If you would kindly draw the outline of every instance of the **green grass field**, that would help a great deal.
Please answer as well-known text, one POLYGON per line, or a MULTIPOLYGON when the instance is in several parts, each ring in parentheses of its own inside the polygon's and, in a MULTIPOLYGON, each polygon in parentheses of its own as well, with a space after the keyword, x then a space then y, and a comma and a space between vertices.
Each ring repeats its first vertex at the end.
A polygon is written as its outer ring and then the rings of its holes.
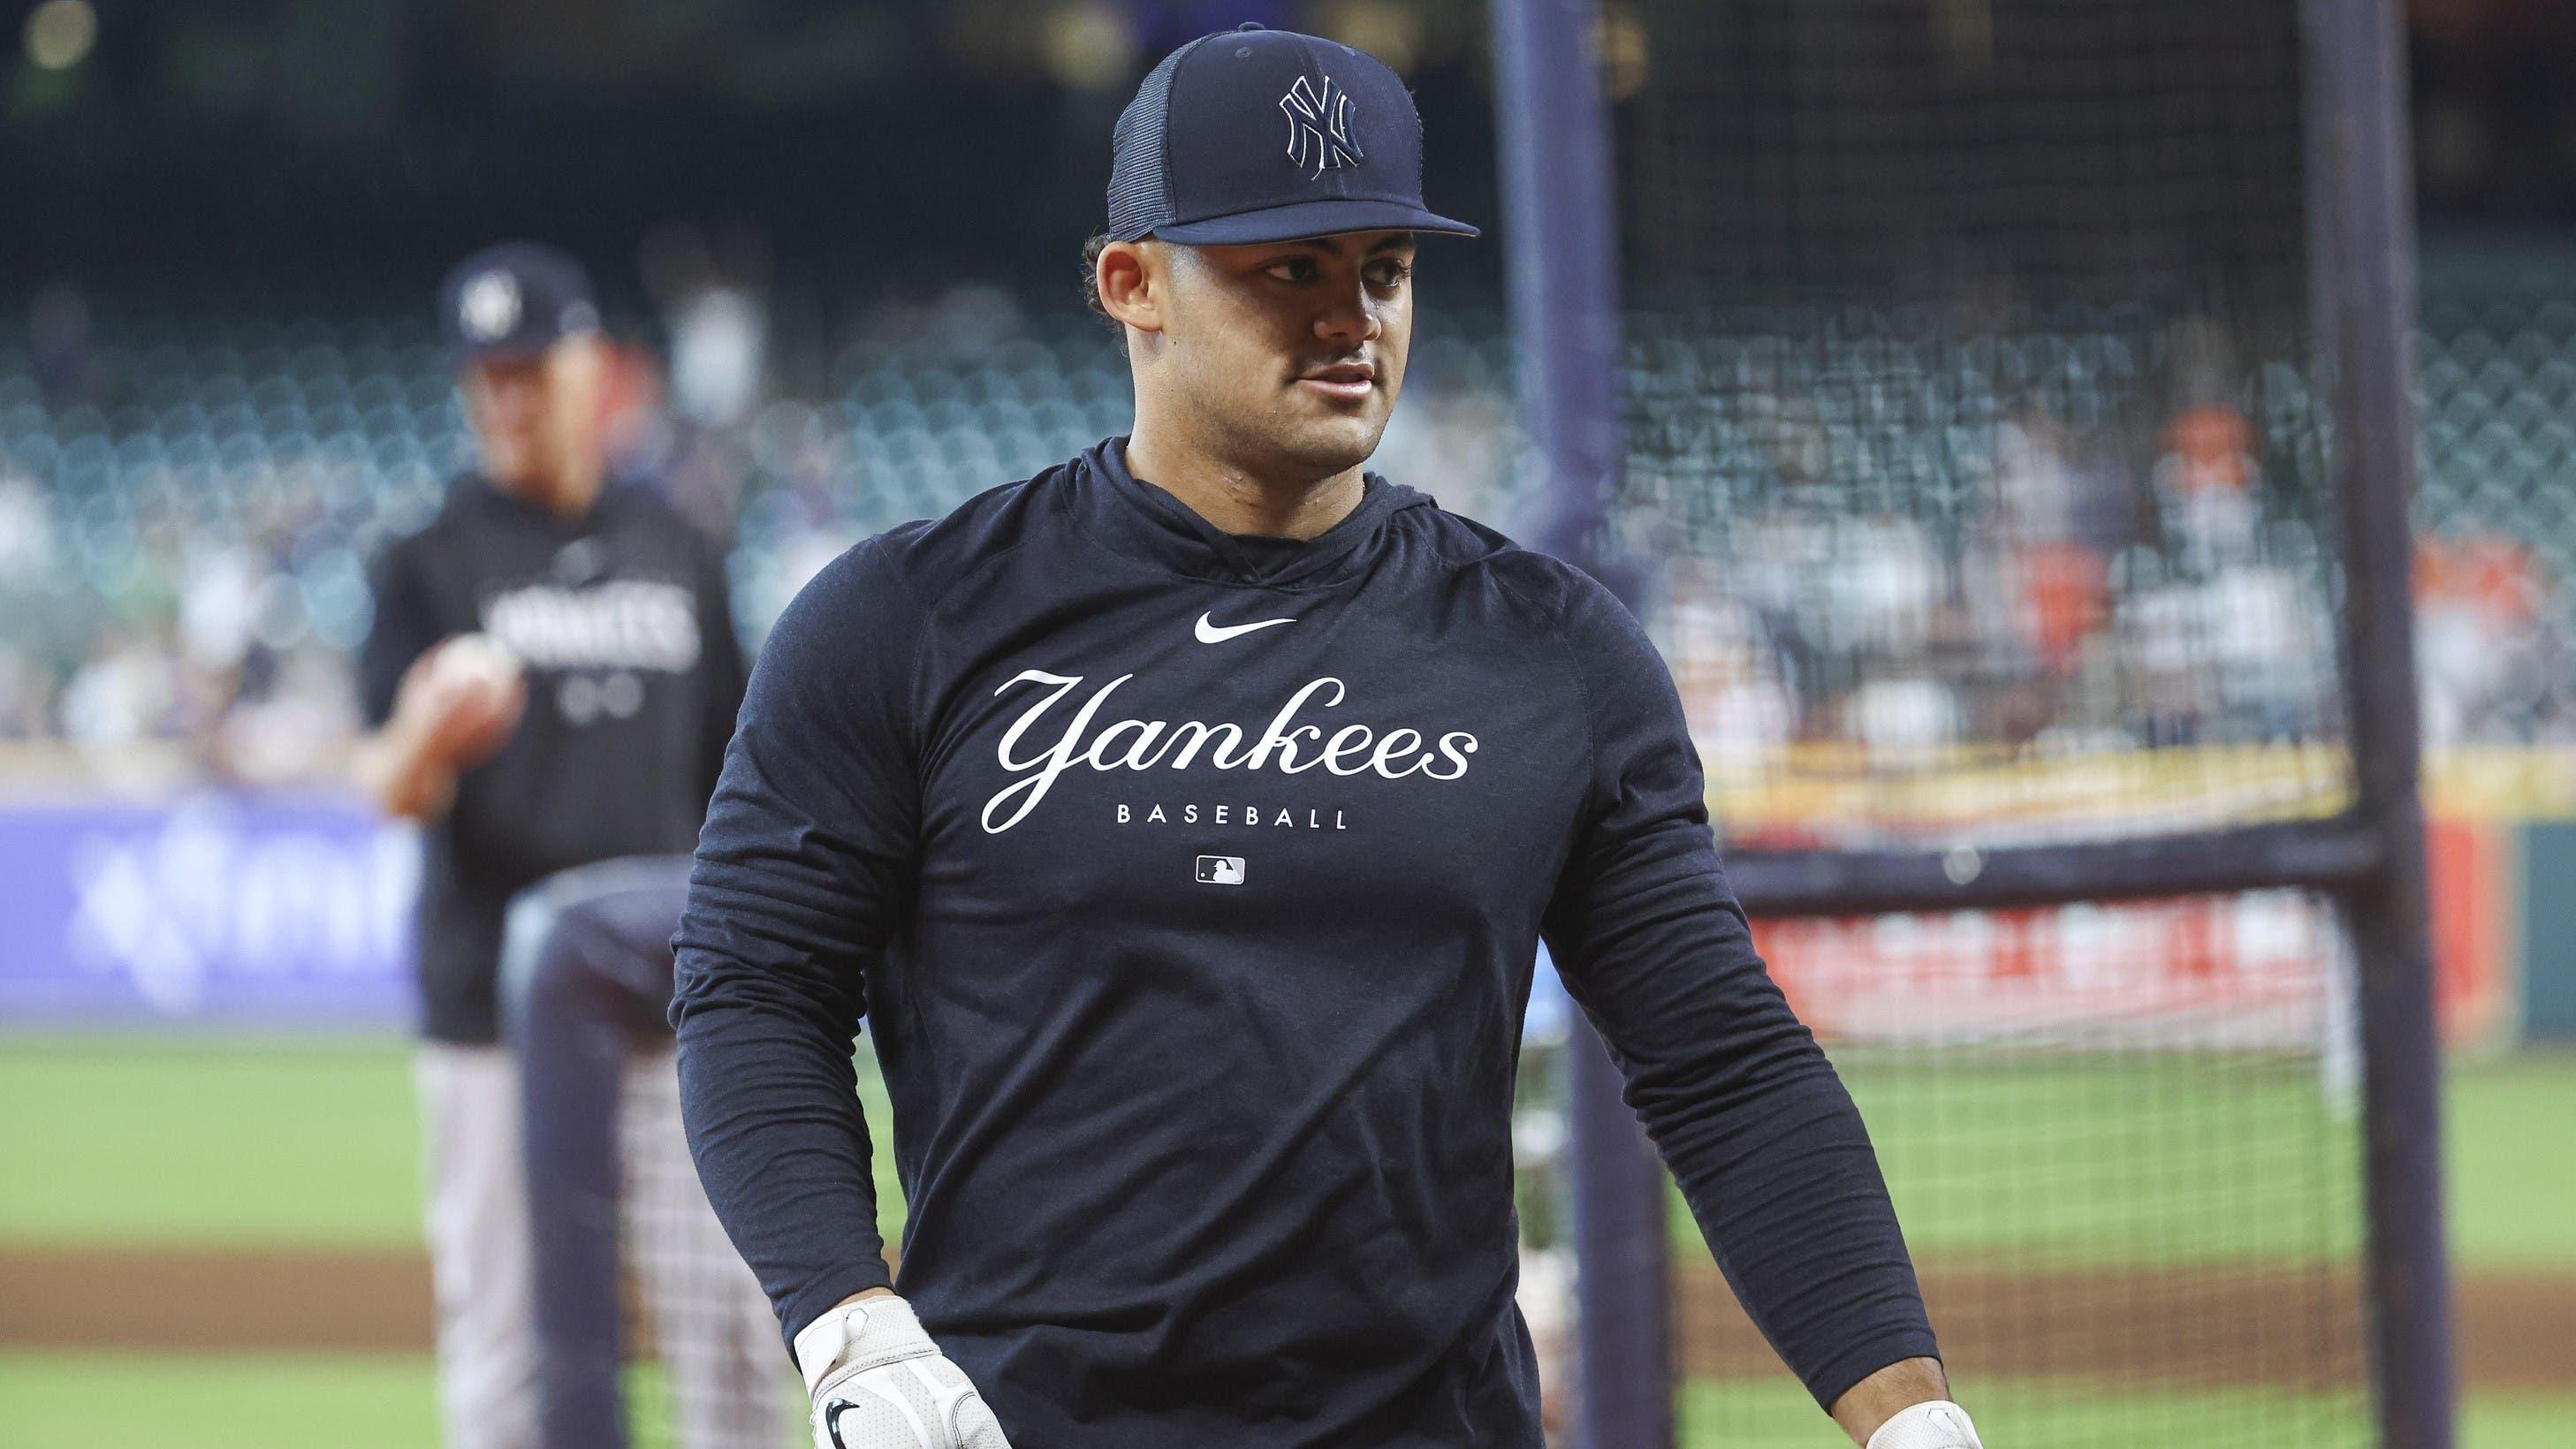
MULTIPOLYGON (((2483 1064, 2456 1072, 2446 1103, 2446 1174, 2453 1188, 2448 1202, 2451 1234, 2462 1263, 2474 1267, 2576 1269, 2576 1168, 2576 1054, 2532 1055, 2483 1064)), ((2576 1426, 2568 1426, 2567 1443, 2576 1444, 2576 1426)))
POLYGON ((407 1054, 383 1042, 217 1041, 155 1038, 57 1039, 18 1037, 0 1042, 0 1095, 13 1109, 0 1117, 0 1158, 11 1166, 0 1184, 0 1241, 67 1246, 119 1245, 260 1246, 289 1243, 351 1247, 415 1245, 420 1239, 415 1159, 417 1136, 407 1054))
MULTIPOLYGON (((2035 1062, 1988 1074, 1887 1059, 1854 1063, 1849 1077, 1870 1118, 1918 1250, 1931 1258, 2010 1246, 2070 1265, 2349 1251, 2352 1162, 2346 1136, 2303 1067, 2232 1065, 2220 1076, 2145 1059, 2107 1067, 2035 1062)), ((14 1247, 402 1247, 418 1242, 408 1058, 394 1042, 0 1037, 0 1254, 14 1247)), ((433 1444, 428 1363, 419 1357, 304 1354, 147 1356, 0 1350, 0 1447, 82 1449, 127 1442, 123 1416, 138 1401, 187 1405, 189 1442, 207 1449, 433 1444)), ((2455 1236, 2463 1268, 2576 1270, 2576 1081, 2576 1057, 2533 1056, 2455 1069, 2447 1093, 2455 1236)), ((2308 1442, 2293 1427, 2351 1414, 2351 1402, 2252 1392, 2140 1396, 2019 1382, 1986 1386, 1991 1443, 2112 1445, 2119 1425, 2152 1425, 2146 1444, 2246 1443, 2248 1424, 2276 1425, 2286 1442, 2308 1442)), ((1785 1376, 1774 1386, 1692 1384, 1681 1407, 1690 1449, 1745 1442, 1827 1448, 1842 1441, 1785 1376)), ((2466 1414, 2469 1449, 2561 1449, 2576 1442, 2576 1396, 2478 1396, 2466 1414)), ((891 1239, 900 1197, 881 1163, 891 1239)), ((885 1121, 882 1092, 871 1092, 872 1121, 885 1121)))
MULTIPOLYGON (((188 1449, 342 1449, 435 1449, 430 1365, 424 1357, 211 1355, 149 1361, 84 1353, 0 1353, 0 1424, 8 1449, 121 1449, 132 1440, 111 1428, 131 1404, 185 1405, 188 1449)), ((2120 1429, 2144 1419, 2156 1425, 2160 1446, 2245 1442, 2248 1424, 2284 1425, 2344 1412, 2343 1404, 2221 1392, 2174 1400, 2102 1394, 2075 1406, 2053 1406, 2042 1423, 1983 1411, 1980 1427, 1993 1449, 2060 1449, 2069 1444, 2109 1444, 2120 1429)), ((1818 1449, 1850 1446, 1791 1384, 1761 1390, 1729 1387, 1723 1400, 1706 1385, 1687 1386, 1681 1412, 1683 1449, 1726 1449, 1739 1435, 1818 1449)), ((2486 1394, 2465 1405, 2462 1442, 2469 1449, 2565 1449, 2571 1440, 2571 1404, 2562 1397, 2486 1394)))
MULTIPOLYGON (((2194 1057, 2072 1062, 2044 1057, 1984 1070, 1883 1054, 1845 1059, 1843 1075, 1868 1120, 1912 1247, 1923 1256, 1973 1256, 2007 1247, 2025 1267, 2082 1267, 2350 1257, 2361 1234, 2358 1141, 2341 1104, 2327 1100, 2307 1059, 2254 1062, 2194 1057)), ((2466 1269, 2576 1268, 2576 1108, 2576 1055, 2533 1054, 2454 1067, 2446 1087, 2446 1172, 2451 1188, 2449 1224, 2457 1261, 2466 1269)), ((1672 1223, 1677 1250, 1706 1252, 1676 1193, 1672 1223)))
MULTIPOLYGON (((0 1036, 0 1155, 0 1245, 410 1247, 420 1243, 416 1158, 418 1142, 408 1054, 400 1045, 379 1040, 0 1036)), ((889 1241, 900 1232, 902 1199, 890 1161, 880 1154, 878 1176, 889 1241)), ((890 1120, 882 1086, 871 1075, 862 1084, 871 1123, 890 1120)))
MULTIPOLYGON (((185 1405, 190 1449, 317 1449, 364 1444, 370 1449, 436 1449, 428 1360, 413 1356, 85 1354, 0 1354, 0 1423, 8 1449, 102 1449, 132 1441, 125 1405, 161 1405, 149 1418, 166 1418, 169 1405, 185 1405)), ((2344 1402, 2210 1392, 2181 1400, 2098 1394, 2075 1405, 2050 1404, 2044 1422, 1987 1409, 1978 1425, 1994 1449, 2059 1449, 2067 1444, 2108 1444, 2119 1430, 2145 1418, 2160 1430, 2156 1444, 2241 1444, 2250 1422, 2278 1426, 2348 1413, 2344 1402)), ((1851 1449, 1794 1385, 1719 1390, 1690 1384, 1681 1405, 1684 1449, 1723 1449, 1738 1436, 1758 1436, 1764 1443, 1851 1449)), ((2482 1395, 2464 1406, 2462 1442, 2470 1449, 2566 1449, 2573 1419, 2569 1400, 2541 1395, 2482 1395)))

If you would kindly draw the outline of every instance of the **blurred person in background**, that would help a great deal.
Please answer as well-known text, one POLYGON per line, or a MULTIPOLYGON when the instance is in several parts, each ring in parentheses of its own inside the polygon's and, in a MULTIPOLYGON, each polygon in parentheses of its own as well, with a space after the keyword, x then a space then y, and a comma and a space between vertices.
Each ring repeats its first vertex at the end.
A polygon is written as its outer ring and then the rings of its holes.
POLYGON ((1798 726, 1796 701, 1783 679, 1778 656, 1755 609, 1728 591, 1724 572, 1710 560, 1685 560, 1672 567, 1668 584, 1665 652, 1691 728, 1693 740, 1703 759, 1754 778, 1780 767, 1798 726))
POLYGON ((2553 671, 2545 666, 2547 646, 2537 604, 2549 591, 2539 564, 2528 548, 2507 537, 2473 534, 2464 538, 2426 538, 2417 544, 2413 574, 2418 636, 2420 705, 2424 742, 2431 751, 2451 751, 2475 740, 2533 736, 2546 713, 2553 671))
POLYGON ((537 1365, 518 1066, 502 1044, 496 976, 512 896, 560 872, 603 861, 686 853, 694 841, 745 679, 720 564, 703 538, 656 492, 603 482, 604 343, 588 278, 568 255, 524 242, 491 248, 460 264, 441 291, 443 319, 460 358, 459 388, 483 469, 454 481, 440 514, 375 560, 373 625, 359 657, 362 704, 372 732, 356 753, 356 776, 382 810, 425 825, 416 946, 422 1041, 415 1068, 423 1118, 427 1229, 436 1285, 441 1408, 454 1449, 520 1449, 537 1443, 537 1365))
POLYGON ((2263 460, 2263 436, 2243 407, 2245 391, 2232 338, 2216 320, 2195 315, 2171 328, 2170 416, 2149 475, 2162 553, 2154 568, 2134 568, 2121 595, 2122 626, 2134 642, 2128 657, 2149 690, 2146 738, 2152 743, 2219 744, 2308 737, 2315 732, 2328 699, 2331 622, 2317 604, 2318 546, 2304 522, 2277 509, 2263 460))

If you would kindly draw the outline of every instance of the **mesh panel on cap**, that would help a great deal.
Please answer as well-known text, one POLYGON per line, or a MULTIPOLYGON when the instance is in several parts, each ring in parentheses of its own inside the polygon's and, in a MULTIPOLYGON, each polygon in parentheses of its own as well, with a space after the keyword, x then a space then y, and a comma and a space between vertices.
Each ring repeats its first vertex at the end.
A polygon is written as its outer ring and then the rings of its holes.
POLYGON ((1107 194, 1107 229, 1112 238, 1124 241, 1139 240, 1170 217, 1166 172, 1165 125, 1173 76, 1183 58, 1215 36, 1203 36, 1178 48, 1150 71, 1113 131, 1113 171, 1107 194))

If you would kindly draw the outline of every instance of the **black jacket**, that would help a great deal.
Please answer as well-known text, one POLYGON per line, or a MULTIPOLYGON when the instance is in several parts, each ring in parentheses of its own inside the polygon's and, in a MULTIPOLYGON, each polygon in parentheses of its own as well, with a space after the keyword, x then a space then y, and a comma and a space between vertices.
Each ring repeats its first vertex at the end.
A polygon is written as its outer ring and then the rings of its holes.
POLYGON ((373 624, 359 658, 362 705, 373 726, 390 716, 403 673, 430 647, 455 634, 482 631, 510 645, 526 664, 529 706, 511 738, 493 758, 461 775, 452 811, 426 829, 415 941, 423 1033, 434 1040, 475 1043, 497 1040, 496 971, 505 906, 516 891, 557 870, 625 855, 687 852, 696 836, 745 683, 720 562, 698 533, 660 496, 635 485, 608 487, 582 517, 566 519, 469 476, 456 481, 436 519, 386 548, 373 565, 373 624))
POLYGON ((1533 1350, 1516 1308, 1510 1110, 1522 1012, 1543 933, 1575 998, 1612 1041, 1637 1105, 1753 1312, 1820 1398, 1934 1345, 1867 1137, 1832 1069, 1764 971, 1714 852, 1698 765, 1667 670, 1629 613, 1592 580, 1374 476, 1354 513, 1311 542, 1226 536, 1125 469, 1120 441, 860 546, 823 571, 785 615, 759 662, 697 854, 674 1003, 687 1124, 711 1196, 790 1330, 885 1275, 849 1057, 863 1008, 893 1095, 895 1153, 911 1209, 899 1287, 1023 1449, 1537 1448, 1533 1350))

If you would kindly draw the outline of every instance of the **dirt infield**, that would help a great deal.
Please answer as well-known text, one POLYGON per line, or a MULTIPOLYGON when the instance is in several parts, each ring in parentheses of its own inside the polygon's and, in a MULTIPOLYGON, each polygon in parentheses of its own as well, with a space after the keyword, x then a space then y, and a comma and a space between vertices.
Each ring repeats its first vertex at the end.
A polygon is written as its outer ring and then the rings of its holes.
MULTIPOLYGON (((2363 1356, 2355 1285, 2346 1271, 2214 1270, 2007 1272, 1989 1266, 1928 1264, 1923 1280, 1952 1366, 1965 1374, 2035 1374, 2198 1385, 2326 1387, 2355 1381, 2363 1356)), ((430 1279, 417 1253, 93 1250, 0 1251, 0 1346, 181 1351, 427 1350, 431 1337, 430 1279)), ((2536 1274, 2467 1276, 2459 1285, 2463 1368, 2471 1385, 2493 1389, 2576 1390, 2576 1276, 2536 1274)), ((1777 1374, 1777 1363, 1711 1266, 1693 1263, 1683 1270, 1675 1308, 1683 1365, 1694 1376, 1739 1377, 1777 1374)))
POLYGON ((430 1275, 425 1257, 416 1252, 268 1252, 212 1250, 83 1249, 0 1252, 0 1345, 75 1348, 274 1350, 427 1350, 432 1330, 430 1275))
MULTIPOLYGON (((2361 1359, 2359 1296, 2349 1271, 2076 1270, 2040 1275, 1996 1269, 1938 1269, 1927 1263, 1922 1274, 1925 1295, 1950 1365, 1966 1374, 2101 1376, 2199 1386, 2275 1385, 2322 1388, 2355 1381, 2361 1359)), ((1721 1378, 1761 1372, 1774 1359, 1715 1273, 1686 1273, 1675 1325, 1685 1363, 1698 1373, 1721 1378)))
MULTIPOLYGON (((1949 1366, 1964 1375, 2047 1375, 2208 1387, 2272 1386, 2323 1389, 2358 1381, 2366 1355, 2358 1285, 2350 1272, 2266 1269, 2018 1272, 1931 1265, 1922 1279, 1949 1366)), ((2572 1389, 2576 1383, 2576 1276, 2483 1274, 2456 1284, 2462 1364, 2469 1383, 2487 1389, 2572 1389)), ((1688 1373, 1712 1378, 1776 1374, 1777 1361, 1713 1268, 1684 1271, 1675 1308, 1680 1355, 1688 1373)))

